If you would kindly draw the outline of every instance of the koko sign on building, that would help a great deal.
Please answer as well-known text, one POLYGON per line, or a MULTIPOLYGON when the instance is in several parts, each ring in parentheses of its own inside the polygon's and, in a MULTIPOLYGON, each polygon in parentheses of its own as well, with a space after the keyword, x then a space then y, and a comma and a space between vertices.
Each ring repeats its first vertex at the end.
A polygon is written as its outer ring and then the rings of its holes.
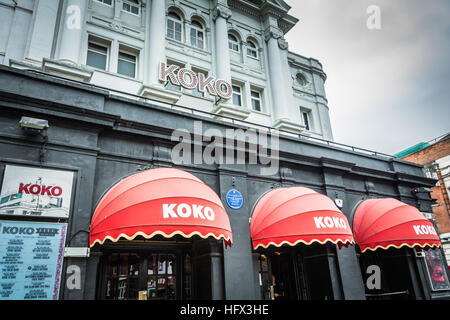
POLYGON ((69 218, 69 214, 72 194, 73 172, 67 171, 47 169, 24 166, 7 165, 5 171, 0 196, 0 215, 47 217, 69 218))
POLYGON ((207 77, 202 73, 196 73, 190 69, 182 68, 176 65, 167 65, 163 62, 160 62, 159 71, 159 80, 165 83, 169 81, 174 85, 182 87, 191 90, 197 88, 200 92, 204 93, 208 92, 211 96, 218 96, 226 100, 230 99, 232 95, 232 85, 223 79, 216 79, 212 76, 207 77))

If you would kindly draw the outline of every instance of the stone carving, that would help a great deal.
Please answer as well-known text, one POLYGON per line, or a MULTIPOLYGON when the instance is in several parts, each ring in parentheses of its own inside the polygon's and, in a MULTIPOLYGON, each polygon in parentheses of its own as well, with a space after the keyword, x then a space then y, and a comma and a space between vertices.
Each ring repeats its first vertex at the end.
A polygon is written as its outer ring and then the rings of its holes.
POLYGON ((219 4, 213 10, 213 18, 214 22, 218 17, 221 17, 227 20, 232 17, 232 13, 230 9, 224 6, 219 4))
POLYGON ((266 29, 264 33, 265 42, 272 38, 278 40, 283 37, 283 33, 278 29, 273 27, 269 27, 271 28, 266 29))
POLYGON ((279 37, 281 38, 278 38, 278 45, 281 50, 287 50, 288 48, 288 43, 283 37, 279 37))

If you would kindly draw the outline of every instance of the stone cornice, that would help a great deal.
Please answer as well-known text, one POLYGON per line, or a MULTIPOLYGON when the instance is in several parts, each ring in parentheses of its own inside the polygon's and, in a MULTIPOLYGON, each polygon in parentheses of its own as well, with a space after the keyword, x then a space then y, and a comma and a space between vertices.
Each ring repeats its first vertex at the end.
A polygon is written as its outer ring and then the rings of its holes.
POLYGON ((214 22, 217 18, 221 17, 225 19, 226 20, 230 19, 232 15, 232 11, 227 7, 221 4, 219 4, 213 9, 212 13, 214 22))
POLYGON ((269 41, 272 37, 273 38, 276 40, 278 40, 282 38, 283 37, 283 33, 280 29, 270 26, 272 27, 268 27, 265 31, 264 29, 264 37, 265 41, 269 41))

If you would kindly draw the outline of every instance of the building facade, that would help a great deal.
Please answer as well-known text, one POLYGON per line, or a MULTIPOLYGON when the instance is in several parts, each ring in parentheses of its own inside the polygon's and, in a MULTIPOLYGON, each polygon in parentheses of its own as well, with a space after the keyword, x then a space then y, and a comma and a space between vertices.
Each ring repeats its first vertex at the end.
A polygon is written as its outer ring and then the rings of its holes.
POLYGON ((442 137, 438 138, 431 142, 422 144, 417 148, 406 152, 399 155, 403 160, 419 164, 424 166, 424 170, 427 176, 437 180, 436 185, 431 188, 431 197, 436 200, 436 204, 433 208, 433 212, 440 236, 443 242, 444 249, 448 261, 450 257, 450 202, 449 198, 450 186, 450 135, 447 134, 442 137))
POLYGON ((428 190, 436 181, 425 176, 421 166, 386 155, 333 142, 324 87, 326 76, 319 61, 289 52, 284 36, 299 20, 288 14, 289 6, 282 1, 225 1, 31 0, 9 1, 0 1, 1 32, 0 99, 0 166, 1 182, 0 227, 1 299, 306 299, 448 299, 450 294, 447 269, 437 272, 444 260, 433 228, 422 214, 431 212, 432 200, 428 190), (385 228, 401 226, 396 238, 384 233, 371 243, 353 233, 356 226, 373 229, 366 218, 374 214, 387 217, 385 228), (392 215, 385 204, 386 197, 390 204, 402 207, 392 215), (370 199, 382 204, 374 213, 367 204, 370 199), (258 220, 268 226, 258 230, 258 220))
POLYGON ((289 6, 282 1, 228 1, 133 1, 123 0, 36 1, 3 1, 0 13, 5 24, 0 51, 0 63, 19 68, 40 70, 65 77, 138 95, 214 113, 297 133, 302 133, 332 141, 332 135, 324 86, 326 76, 319 61, 290 52, 284 36, 299 20, 288 14, 289 6), (189 88, 159 80, 158 70, 160 62, 164 62, 220 79, 224 79, 232 85, 233 97, 229 99, 221 99, 207 91, 200 91, 198 86, 189 88))

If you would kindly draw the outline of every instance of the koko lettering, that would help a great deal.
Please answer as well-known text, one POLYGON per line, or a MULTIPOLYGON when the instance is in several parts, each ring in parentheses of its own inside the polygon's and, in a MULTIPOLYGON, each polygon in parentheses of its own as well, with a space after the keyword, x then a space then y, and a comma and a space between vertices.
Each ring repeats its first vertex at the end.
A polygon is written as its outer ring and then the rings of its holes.
POLYGON ((339 228, 346 229, 347 227, 345 220, 343 218, 333 217, 326 216, 326 217, 321 216, 319 217, 314 217, 314 221, 316 226, 316 228, 320 229, 321 228, 339 228))
POLYGON ((427 225, 413 225, 414 230, 417 235, 423 235, 430 234, 437 235, 436 231, 433 226, 427 225))
POLYGON ((62 188, 58 186, 49 186, 33 184, 26 184, 20 183, 18 193, 32 194, 35 195, 45 195, 57 197, 62 195, 62 188))
POLYGON ((163 219, 172 218, 188 218, 192 216, 197 219, 207 219, 211 221, 215 220, 215 214, 213 210, 209 207, 205 207, 200 205, 195 204, 191 205, 184 203, 179 204, 174 203, 170 204, 163 204, 163 219))
POLYGON ((163 62, 160 62, 159 71, 159 80, 165 83, 169 80, 174 85, 183 87, 187 89, 191 90, 197 87, 199 91, 204 93, 207 91, 210 95, 217 96, 227 100, 231 98, 232 94, 232 87, 230 83, 222 79, 215 80, 213 77, 205 77, 204 73, 196 73, 191 70, 174 65, 167 65, 163 62))
POLYGON ((2 233, 5 234, 23 234, 30 235, 34 233, 35 232, 34 228, 28 227, 8 227, 4 226, 3 229, 2 233))

